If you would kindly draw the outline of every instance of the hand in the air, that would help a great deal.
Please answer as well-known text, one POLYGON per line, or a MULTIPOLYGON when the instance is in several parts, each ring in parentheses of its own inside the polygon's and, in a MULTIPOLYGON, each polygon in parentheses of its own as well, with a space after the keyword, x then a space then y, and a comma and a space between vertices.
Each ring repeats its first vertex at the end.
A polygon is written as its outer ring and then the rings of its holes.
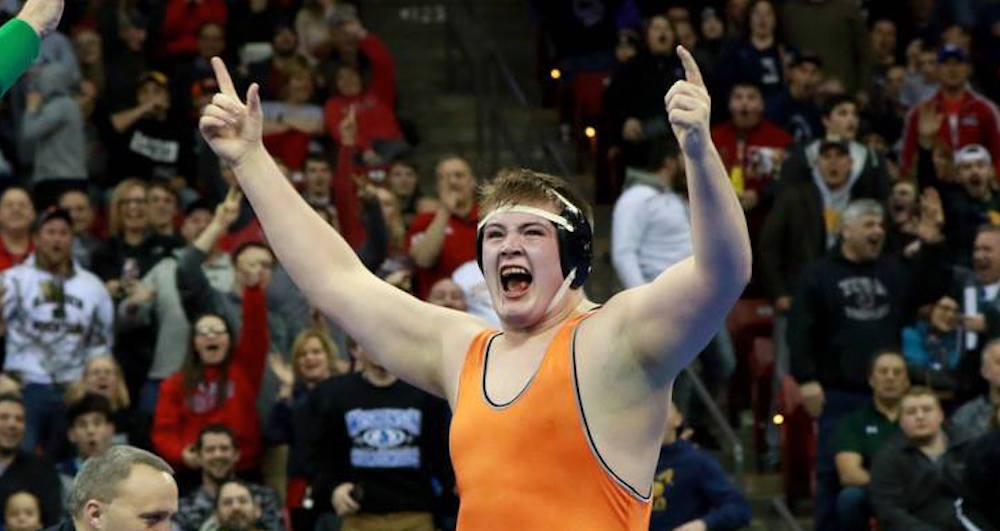
POLYGON ((206 142, 221 159, 232 166, 238 165, 242 159, 254 150, 262 147, 262 117, 259 87, 256 83, 252 84, 247 92, 245 105, 240 100, 224 62, 219 57, 213 57, 211 61, 220 91, 205 108, 199 122, 199 128, 206 142))
POLYGON ((681 148, 687 156, 699 156, 707 146, 711 145, 710 128, 709 124, 711 101, 699 69, 691 53, 682 46, 678 46, 676 52, 684 67, 686 79, 675 82, 664 98, 668 119, 681 148))
POLYGON ((57 28, 63 12, 64 6, 64 0, 27 0, 18 15, 19 18, 30 25, 40 37, 43 37, 57 28))

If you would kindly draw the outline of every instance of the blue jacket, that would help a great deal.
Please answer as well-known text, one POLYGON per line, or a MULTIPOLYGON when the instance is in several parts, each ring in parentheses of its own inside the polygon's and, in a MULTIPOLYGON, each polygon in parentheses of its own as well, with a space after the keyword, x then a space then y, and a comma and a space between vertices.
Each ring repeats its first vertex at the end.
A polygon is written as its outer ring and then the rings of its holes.
POLYGON ((742 528, 750 523, 751 511, 748 502, 728 477, 714 458, 685 441, 680 440, 672 444, 662 447, 658 461, 653 486, 653 506, 650 531, 669 531, 692 520, 702 519, 710 531, 742 528))

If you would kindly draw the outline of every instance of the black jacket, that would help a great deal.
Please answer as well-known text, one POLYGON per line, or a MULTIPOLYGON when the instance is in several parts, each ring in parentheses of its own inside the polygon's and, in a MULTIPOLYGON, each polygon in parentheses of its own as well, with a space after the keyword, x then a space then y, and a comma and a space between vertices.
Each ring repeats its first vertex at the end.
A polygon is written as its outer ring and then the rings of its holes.
POLYGON ((899 348, 902 327, 913 319, 918 307, 923 303, 935 300, 946 290, 949 277, 942 244, 925 245, 912 264, 884 254, 873 261, 856 263, 846 260, 838 248, 812 264, 803 273, 789 316, 788 340, 792 373, 798 382, 818 381, 825 387, 841 390, 869 392, 867 381, 869 358, 883 348, 899 348))
POLYGON ((5 505, 8 497, 15 492, 23 490, 34 494, 39 500, 43 525, 51 525, 59 521, 63 516, 63 508, 61 494, 61 483, 54 465, 44 458, 21 452, 14 459, 8 467, 0 476, 0 508, 5 505))
POLYGON ((71 519, 66 519, 59 524, 55 526, 49 527, 43 531, 76 531, 75 525, 71 519))
POLYGON ((792 183, 783 189, 767 217, 760 235, 758 250, 763 286, 768 296, 773 300, 783 296, 789 296, 794 293, 800 276, 807 265, 823 256, 826 251, 827 235, 821 197, 814 183, 809 181, 792 183))
POLYGON ((946 431, 949 437, 948 449, 935 463, 902 433, 887 442, 877 455, 873 463, 869 488, 872 503, 882 531, 912 531, 957 530, 963 529, 956 515, 954 501, 964 495, 965 455, 968 441, 952 437, 952 433, 946 431))

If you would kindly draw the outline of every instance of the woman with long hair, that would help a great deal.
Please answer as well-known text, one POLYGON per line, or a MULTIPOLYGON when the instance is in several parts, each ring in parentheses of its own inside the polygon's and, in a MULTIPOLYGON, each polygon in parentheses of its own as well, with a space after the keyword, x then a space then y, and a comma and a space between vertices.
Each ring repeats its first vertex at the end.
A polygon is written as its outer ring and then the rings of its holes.
POLYGON ((180 371, 162 382, 153 421, 152 438, 155 451, 173 465, 195 468, 196 458, 194 447, 201 429, 209 424, 222 423, 233 429, 240 453, 237 469, 243 471, 258 466, 261 452, 260 429, 256 403, 270 343, 265 295, 258 283, 245 288, 242 303, 242 325, 238 339, 234 344, 231 326, 219 315, 210 313, 202 315, 193 321, 189 353, 180 371))
POLYGON ((269 358, 269 365, 280 382, 277 402, 272 410, 264 436, 266 442, 273 445, 287 445, 289 449, 287 459, 286 505, 292 515, 294 528, 312 529, 317 514, 305 507, 303 501, 309 497, 307 490, 309 475, 307 464, 310 436, 315 419, 311 414, 310 399, 311 391, 332 377, 352 371, 352 364, 340 356, 337 346, 327 334, 317 329, 306 329, 299 334, 293 343, 291 364, 287 362, 278 354, 272 354, 269 358))

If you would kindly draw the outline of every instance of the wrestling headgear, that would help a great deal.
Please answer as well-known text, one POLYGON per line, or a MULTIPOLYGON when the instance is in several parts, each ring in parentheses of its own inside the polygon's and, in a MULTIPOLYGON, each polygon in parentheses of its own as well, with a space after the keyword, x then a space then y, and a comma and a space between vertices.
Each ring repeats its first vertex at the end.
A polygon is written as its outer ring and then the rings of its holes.
POLYGON ((555 190, 550 189, 549 194, 562 208, 560 213, 556 214, 540 208, 522 205, 507 205, 496 208, 480 221, 477 228, 477 262, 481 270, 483 269, 482 249, 484 228, 493 216, 501 213, 512 212, 526 213, 545 218, 553 224, 557 231, 561 267, 564 280, 573 272, 574 276, 569 288, 578 288, 584 284, 591 270, 592 250, 592 228, 583 210, 573 204, 555 190))

